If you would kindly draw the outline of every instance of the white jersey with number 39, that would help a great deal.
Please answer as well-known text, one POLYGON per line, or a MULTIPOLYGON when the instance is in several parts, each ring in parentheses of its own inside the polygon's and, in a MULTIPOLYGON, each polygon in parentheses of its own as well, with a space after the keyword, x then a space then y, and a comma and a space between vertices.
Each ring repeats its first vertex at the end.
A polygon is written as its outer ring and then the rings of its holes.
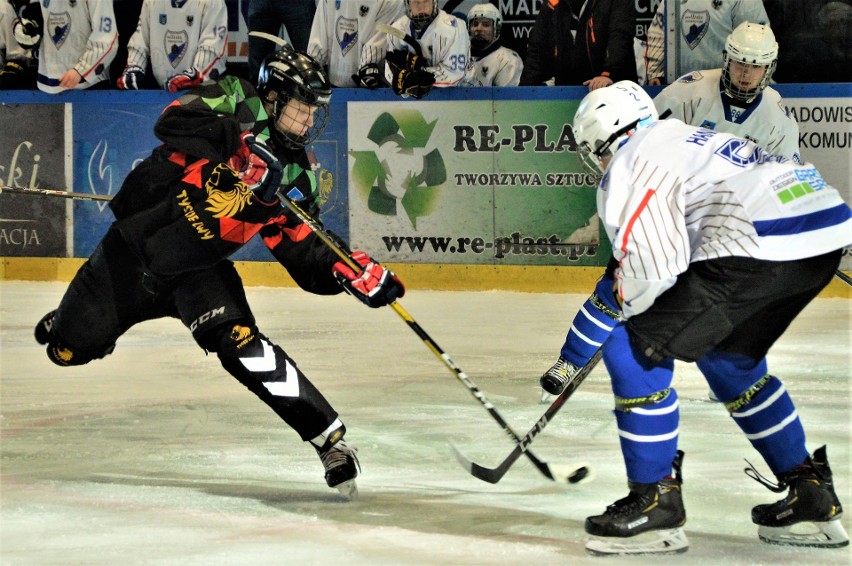
MULTIPOLYGON (((440 10, 435 18, 423 32, 421 37, 417 37, 407 16, 402 16, 392 26, 418 39, 427 62, 425 70, 433 74, 435 78, 434 87, 453 87, 464 78, 470 63, 470 40, 465 23, 458 18, 440 10)), ((414 53, 414 49, 402 40, 392 35, 388 35, 388 51, 405 50, 414 53)), ((390 70, 386 64, 385 76, 389 84, 393 81, 390 70)))
POLYGON ((670 118, 635 133, 615 154, 597 192, 598 210, 612 244, 614 258, 619 261, 616 278, 626 317, 642 313, 694 262, 722 257, 739 256, 772 261, 796 260, 821 255, 852 244, 852 212, 837 190, 827 184, 812 164, 800 164, 768 154, 746 139, 691 126, 670 118))

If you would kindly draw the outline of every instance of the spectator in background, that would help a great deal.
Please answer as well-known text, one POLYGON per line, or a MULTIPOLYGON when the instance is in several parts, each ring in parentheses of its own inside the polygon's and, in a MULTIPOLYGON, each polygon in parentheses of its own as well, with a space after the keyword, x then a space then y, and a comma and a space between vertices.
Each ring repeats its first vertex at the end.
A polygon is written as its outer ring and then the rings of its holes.
POLYGON ((156 86, 173 92, 197 86, 207 78, 215 80, 225 72, 227 33, 227 12, 224 0, 144 0, 136 31, 129 40, 127 64, 117 83, 118 88, 125 90, 137 90, 146 87, 146 70, 149 64, 156 86))
POLYGON ((633 44, 636 17, 633 0, 599 0, 590 2, 579 0, 548 0, 541 8, 530 35, 524 67, 520 82, 521 86, 539 86, 547 84, 563 85, 585 85, 591 90, 611 85, 614 81, 627 80, 637 81, 637 73, 633 44))
POLYGON ((410 35, 419 43, 422 55, 416 54, 412 46, 394 35, 388 34, 388 52, 386 56, 385 78, 395 92, 403 97, 424 98, 434 86, 442 88, 456 86, 466 75, 470 58, 470 39, 463 21, 458 18, 439 9, 437 0, 405 0, 405 14, 392 25, 396 29, 410 35))
POLYGON ((36 72, 37 62, 33 57, 31 51, 20 46, 14 36, 13 25, 17 17, 13 4, 4 0, 0 0, 0 90, 17 89, 36 89, 36 72))
POLYGON ((815 0, 804 2, 797 0, 764 0, 766 9, 777 35, 781 50, 778 68, 774 79, 779 82, 845 82, 851 80, 852 72, 852 0, 815 0))
POLYGON ((467 23, 471 46, 471 60, 472 64, 464 81, 466 86, 518 86, 523 68, 523 62, 520 57, 515 51, 501 45, 499 41, 503 20, 499 10, 493 4, 483 3, 472 7, 467 16, 467 23))
POLYGON ((334 87, 350 87, 361 86, 373 88, 386 85, 382 82, 380 65, 387 50, 387 34, 375 30, 376 23, 391 24, 404 14, 403 0, 365 0, 345 2, 338 0, 319 0, 314 18, 307 49, 308 53, 327 69, 330 81, 334 87))
MULTIPOLYGON (((678 77, 697 70, 722 68, 722 54, 728 35, 739 25, 744 22, 749 22, 769 25, 769 20, 761 0, 681 0, 679 7, 680 22, 677 26, 680 52, 676 73, 678 77)), ((647 84, 652 86, 666 83, 666 0, 662 0, 657 6, 657 10, 647 32, 646 67, 647 84)))
MULTIPOLYGON (((290 42, 295 50, 306 53, 316 8, 316 0, 249 0, 247 24, 249 32, 255 31, 267 33, 277 37, 283 24, 290 42)), ((249 52, 248 57, 249 81, 257 81, 260 64, 266 56, 275 50, 276 46, 273 42, 249 35, 248 40, 249 52)), ((354 0, 345 0, 345 3, 358 3, 354 0)))
POLYGON ((112 0, 51 0, 43 3, 28 3, 18 10, 19 17, 13 26, 15 38, 22 47, 31 49, 38 48, 39 58, 37 85, 40 90, 49 93, 57 93, 72 89, 105 88, 109 86, 109 67, 117 52, 118 40, 112 0))

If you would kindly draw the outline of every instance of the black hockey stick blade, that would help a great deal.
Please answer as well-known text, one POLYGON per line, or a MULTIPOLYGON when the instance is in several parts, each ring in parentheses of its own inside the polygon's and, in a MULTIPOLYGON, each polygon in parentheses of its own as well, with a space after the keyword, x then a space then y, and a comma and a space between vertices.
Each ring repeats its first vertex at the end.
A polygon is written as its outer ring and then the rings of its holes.
MULTIPOLYGON (((573 379, 553 402, 525 436, 517 440, 515 448, 499 465, 493 468, 488 468, 480 465, 466 457, 452 445, 451 446, 458 462, 471 474, 479 479, 493 484, 499 482, 521 455, 527 452, 531 443, 573 394, 591 372, 600 360, 602 352, 600 348, 584 367, 575 375, 573 379)), ((571 467, 552 465, 541 462, 546 470, 539 468, 545 476, 555 481, 573 484, 591 480, 593 475, 589 466, 581 466, 571 467)))

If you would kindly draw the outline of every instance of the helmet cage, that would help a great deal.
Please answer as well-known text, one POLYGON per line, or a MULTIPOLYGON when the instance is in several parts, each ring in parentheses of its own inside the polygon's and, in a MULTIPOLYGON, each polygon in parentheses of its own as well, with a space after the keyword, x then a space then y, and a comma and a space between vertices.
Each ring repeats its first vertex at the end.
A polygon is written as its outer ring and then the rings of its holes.
POLYGON ((416 30, 421 31, 427 27, 434 19, 437 15, 438 11, 438 4, 437 0, 432 0, 432 11, 428 14, 413 16, 410 6, 410 0, 405 0, 405 12, 416 30))
POLYGON ((301 149, 319 137, 327 125, 330 117, 329 106, 332 89, 320 65, 311 56, 288 49, 284 49, 275 52, 266 57, 260 67, 257 91, 261 98, 272 106, 271 113, 270 136, 288 149, 301 149), (302 134, 278 129, 278 123, 290 100, 316 107, 313 113, 313 124, 302 134))
POLYGON ((771 29, 765 25, 743 22, 728 36, 723 54, 723 62, 722 83, 726 93, 731 97, 745 103, 751 103, 763 92, 769 83, 777 65, 778 51, 778 45, 771 29), (753 89, 745 89, 737 85, 733 79, 731 69, 731 62, 737 62, 746 65, 764 68, 764 74, 760 82, 753 89))

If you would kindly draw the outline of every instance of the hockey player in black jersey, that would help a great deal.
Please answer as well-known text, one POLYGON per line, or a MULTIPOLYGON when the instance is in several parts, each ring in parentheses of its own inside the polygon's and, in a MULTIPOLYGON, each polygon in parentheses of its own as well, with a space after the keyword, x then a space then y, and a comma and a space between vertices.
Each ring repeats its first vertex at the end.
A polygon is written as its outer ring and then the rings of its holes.
POLYGON ((60 366, 80 365, 111 354, 119 337, 137 323, 161 317, 180 318, 203 350, 216 353, 223 367, 264 402, 317 451, 324 466, 326 483, 349 496, 356 494, 355 478, 359 468, 356 451, 343 440, 346 430, 337 413, 284 350, 259 331, 235 267, 228 258, 257 234, 302 290, 329 296, 345 290, 371 307, 385 306, 405 294, 401 281, 362 251, 351 255, 363 269, 358 273, 348 267, 303 223, 287 211, 275 195, 279 191, 317 218, 316 181, 304 147, 320 135, 327 122, 331 87, 319 63, 303 53, 285 49, 265 57, 256 87, 234 76, 190 90, 167 107, 156 123, 154 133, 163 143, 127 177, 110 206, 116 219, 93 253, 77 273, 56 310, 44 316, 34 329, 37 342, 46 345, 48 358, 60 366))

